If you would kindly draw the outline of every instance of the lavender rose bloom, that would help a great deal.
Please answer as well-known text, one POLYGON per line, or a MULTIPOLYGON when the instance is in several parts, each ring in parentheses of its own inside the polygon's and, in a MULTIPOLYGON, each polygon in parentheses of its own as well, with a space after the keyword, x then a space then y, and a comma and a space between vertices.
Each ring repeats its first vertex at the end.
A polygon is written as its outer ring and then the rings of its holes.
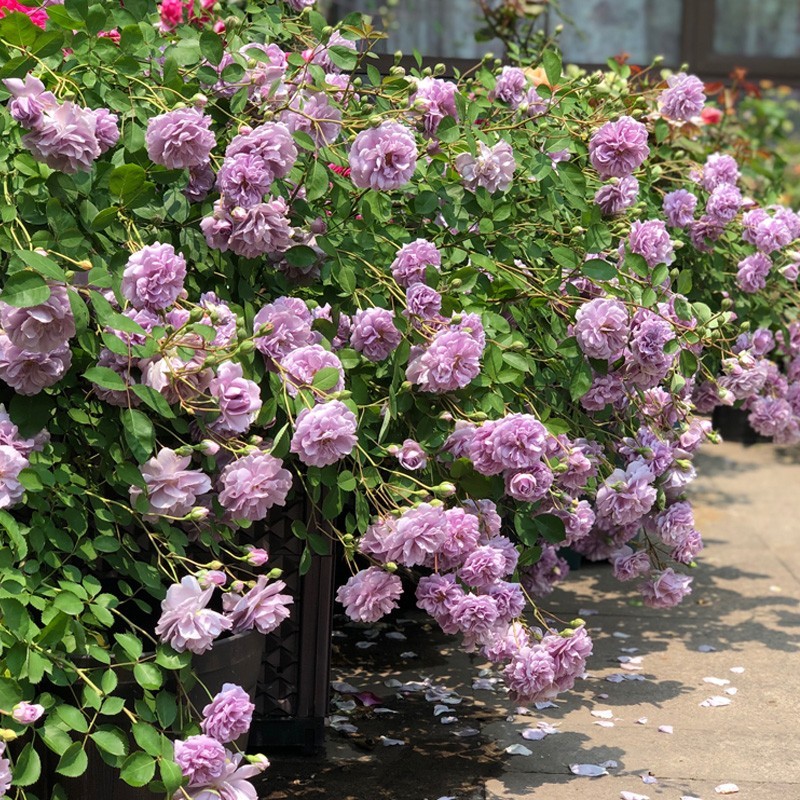
POLYGON ((239 206, 246 208, 260 203, 272 184, 272 175, 263 159, 258 155, 247 153, 239 153, 231 157, 226 157, 216 177, 216 186, 226 203, 232 206, 239 206))
POLYGON ((117 145, 120 135, 117 115, 113 114, 106 109, 102 108, 93 111, 95 118, 95 134, 101 155, 117 145))
POLYGON ((345 608, 345 612, 350 619, 361 622, 376 622, 397 607, 397 601, 402 593, 402 583, 399 577, 386 572, 378 567, 373 566, 359 572, 338 589, 336 598, 345 608))
POLYGON ((635 177, 629 175, 621 178, 600 188, 594 196, 594 201, 599 207, 604 215, 609 216, 618 215, 630 206, 634 205, 638 197, 639 189, 639 184, 635 177))
POLYGON ((240 686, 230 683, 224 683, 221 689, 203 709, 203 719, 200 724, 203 733, 221 743, 228 743, 234 741, 246 733, 250 727, 255 706, 251 701, 247 692, 240 686))
POLYGON ((302 462, 308 465, 323 467, 338 461, 352 452, 357 443, 357 420, 354 413, 341 401, 333 400, 301 411, 296 420, 294 434, 291 441, 291 452, 296 453, 302 462))
POLYGON ((498 191, 506 191, 511 184, 516 166, 513 149, 507 141, 501 140, 490 148, 484 142, 478 142, 478 154, 474 156, 468 152, 459 154, 455 160, 455 168, 462 178, 462 182, 467 189, 474 192, 481 186, 490 193, 498 191))
POLYGON ((642 221, 636 220, 632 226, 628 241, 628 247, 631 252, 640 255, 644 258, 651 269, 660 264, 670 265, 674 260, 674 249, 669 234, 663 221, 659 220, 650 220, 642 221))
POLYGON ((413 134, 407 127, 393 121, 384 121, 378 127, 365 130, 357 135, 350 151, 349 160, 352 182, 359 188, 370 188, 382 191, 397 189, 409 182, 416 167, 417 149, 413 134))
POLYGON ((740 190, 736 186, 729 184, 721 184, 712 191, 706 205, 706 214, 720 224, 726 224, 732 221, 736 216, 743 202, 742 196, 740 190))
POLYGON ((471 441, 469 453, 475 469, 483 475, 495 475, 507 470, 530 470, 539 463, 545 451, 547 436, 547 431, 539 420, 528 414, 510 414, 502 419, 486 422, 479 427, 471 441))
POLYGON ((658 573, 650 580, 640 585, 639 588, 645 605, 654 608, 671 608, 679 604, 685 596, 691 593, 691 586, 692 578, 674 572, 673 568, 668 568, 658 573))
POLYGON ((341 132, 342 111, 331 104, 328 95, 322 92, 301 91, 296 93, 290 102, 290 107, 281 113, 281 120, 291 133, 302 132, 309 135, 318 149, 333 144, 341 132))
POLYGON ((84 171, 90 171, 95 160, 101 153, 101 148, 96 136, 96 127, 97 121, 94 112, 68 101, 60 105, 46 108, 38 126, 22 137, 22 142, 36 159, 43 162, 52 169, 68 174, 84 171))
POLYGON ((429 138, 434 138, 439 126, 444 118, 449 116, 457 120, 458 114, 455 102, 455 96, 457 92, 457 86, 454 82, 432 77, 425 77, 416 81, 416 91, 410 96, 409 101, 412 110, 422 115, 422 126, 424 135, 429 138))
POLYGON ((651 509, 656 500, 657 490, 653 485, 654 475, 645 462, 637 460, 628 465, 625 471, 618 469, 614 470, 598 489, 596 499, 596 506, 598 517, 609 521, 616 526, 623 526, 636 522, 651 509))
POLYGON ((45 710, 43 706, 39 704, 33 704, 26 701, 22 701, 14 705, 12 709, 12 717, 16 723, 28 725, 34 723, 44 714, 45 710))
POLYGON ((425 283, 426 277, 426 271, 429 266, 439 270, 441 266, 441 254, 434 244, 424 239, 420 238, 401 247, 390 267, 394 279, 401 287, 406 288, 418 283, 425 283))
POLYGON ((614 299, 596 298, 581 306, 576 314, 575 335, 581 349, 587 357, 603 360, 612 361, 619 357, 627 343, 630 332, 630 321, 627 309, 621 301, 614 299))
POLYGON ((660 111, 664 116, 677 121, 687 121, 701 113, 706 99, 704 84, 698 77, 681 72, 667 78, 668 88, 661 93, 658 100, 660 111))
POLYGON ((76 332, 74 319, 70 304, 67 288, 63 284, 50 285, 50 297, 43 303, 31 307, 19 308, 0 302, 0 324, 11 342, 20 349, 35 353, 48 353, 63 346, 76 332))
POLYGON ((231 622, 233 632, 239 632, 255 629, 265 635, 276 629, 290 614, 288 607, 293 603, 293 597, 280 593, 287 585, 281 580, 268 582, 268 578, 262 575, 257 580, 253 588, 241 596, 229 593, 223 597, 223 606, 231 622))
POLYGON ((344 369, 338 357, 318 344, 299 347, 289 352, 280 362, 281 370, 281 375, 288 393, 292 397, 296 397, 300 389, 312 389, 318 401, 326 392, 337 392, 344 389, 344 369), (321 369, 332 368, 338 371, 339 377, 336 383, 324 392, 314 389, 313 382, 315 376, 321 369))
POLYGON ((442 297, 437 291, 423 283, 417 283, 406 289, 406 297, 407 313, 425 320, 434 320, 439 316, 442 304, 442 297))
POLYGON ((376 307, 357 311, 353 317, 350 338, 351 346, 357 351, 362 353, 369 361, 378 362, 384 360, 393 352, 402 339, 402 335, 393 322, 394 315, 392 311, 376 307))
POLYGON ((292 246, 292 231, 288 218, 288 206, 282 196, 264 203, 260 203, 246 209, 236 207, 231 214, 232 223, 227 244, 232 252, 246 258, 257 258, 265 254, 282 253, 292 246))
POLYGON ((389 452, 397 457, 399 464, 405 469, 413 471, 426 468, 428 461, 427 454, 419 443, 411 439, 405 439, 401 447, 393 446, 393 448, 389 448, 389 452))
POLYGON ((603 179, 614 177, 621 178, 630 175, 643 164, 650 152, 647 144, 648 134, 644 125, 628 116, 623 116, 617 121, 607 123, 594 133, 589 142, 589 152, 591 163, 603 179))
POLYGON ((154 311, 163 310, 171 306, 184 290, 184 282, 186 275, 186 262, 182 254, 176 253, 171 244, 156 243, 145 247, 130 256, 123 274, 121 289, 123 296, 130 301, 135 308, 154 311))
POLYGON ((22 455, 12 446, 1 444, 0 449, 0 509, 11 507, 22 499, 25 489, 19 481, 19 473, 29 465, 28 459, 22 455))
POLYGON ((766 279, 769 274, 772 267, 772 262, 768 256, 763 253, 756 253, 746 257, 738 264, 736 280, 739 287, 745 292, 752 294, 762 290, 766 285, 766 279))
POLYGON ((21 349, 14 345, 5 333, 0 333, 0 378, 19 394, 29 396, 37 394, 45 388, 52 386, 62 378, 71 365, 72 353, 68 346, 64 344, 47 353, 37 353, 21 349))
POLYGON ((162 612, 155 629, 156 635, 178 652, 189 651, 196 654, 201 654, 211 648, 215 639, 223 632, 231 629, 231 621, 221 614, 206 608, 214 590, 214 585, 203 590, 195 576, 185 576, 180 583, 170 587, 161 606, 162 612))
MULTIPOLYGON (((149 505, 147 514, 151 516, 184 517, 196 503, 197 497, 211 491, 211 482, 208 476, 198 470, 189 470, 185 468, 191 463, 191 456, 178 456, 173 449, 163 448, 159 453, 144 464, 141 469, 146 485, 149 505)), ((133 485, 129 490, 132 503, 141 495, 142 489, 133 485)))
POLYGON ((297 347, 318 343, 319 335, 313 332, 311 327, 313 319, 304 302, 298 298, 286 297, 279 297, 272 303, 265 306, 256 313, 253 322, 253 327, 255 334, 265 326, 270 326, 270 331, 254 339, 256 347, 269 360, 279 361, 297 347))
POLYGON ((151 118, 148 123, 145 139, 148 156, 155 163, 170 169, 181 169, 201 166, 209 161, 210 155, 216 144, 214 135, 210 128, 212 118, 196 108, 182 108, 151 118))
POLYGON ((412 348, 406 373, 407 379, 423 391, 435 393, 451 392, 465 387, 480 373, 481 359, 484 347, 469 333, 462 330, 444 330, 436 334, 427 348, 412 348))
POLYGON ((292 483, 292 477, 288 470, 284 469, 282 461, 262 451, 257 451, 232 462, 225 467, 220 476, 221 490, 219 496, 220 503, 233 517, 257 521, 265 518, 270 507, 284 505, 292 483))
POLYGON ((553 684, 555 676, 555 664, 552 657, 545 649, 538 645, 531 646, 523 645, 517 651, 504 671, 503 675, 510 694, 515 701, 521 703, 527 703, 551 699, 558 693, 553 684))
POLYGON ((690 192, 684 189, 679 189, 664 195, 663 208, 668 224, 673 227, 686 228, 693 220, 696 207, 698 201, 696 196, 690 192))
POLYGON ((190 202, 203 202, 214 187, 216 178, 215 172, 210 164, 204 164, 189 169, 189 179, 183 193, 190 202))
POLYGON ((206 735, 195 735, 183 741, 174 741, 174 759, 181 769, 183 776, 188 778, 188 787, 204 787, 225 773, 227 752, 221 743, 206 735))
POLYGON ((284 178, 288 175, 297 159, 297 150, 291 133, 283 123, 273 122, 266 122, 253 129, 235 136, 226 149, 225 156, 226 160, 242 155, 252 156, 260 159, 260 168, 263 169, 270 185, 277 179, 284 178))
POLYGON ((738 181, 740 175, 737 163, 733 157, 726 154, 714 153, 709 155, 704 165, 701 180, 701 184, 706 191, 711 192, 720 184, 728 184, 735 185, 738 181))
POLYGON ((243 377, 243 370, 240 364, 228 361, 218 367, 216 375, 209 383, 209 393, 218 403, 221 416, 211 425, 215 430, 227 433, 241 434, 247 431, 256 418, 262 406, 259 385, 243 377))
POLYGON ((525 502, 537 502, 546 496, 554 480, 553 472, 542 461, 527 469, 505 473, 505 491, 510 497, 525 502))
POLYGON ((506 103, 513 109, 517 109, 525 97, 527 80, 524 71, 517 67, 504 66, 496 80, 495 86, 489 94, 489 98, 493 100, 499 100, 506 103))

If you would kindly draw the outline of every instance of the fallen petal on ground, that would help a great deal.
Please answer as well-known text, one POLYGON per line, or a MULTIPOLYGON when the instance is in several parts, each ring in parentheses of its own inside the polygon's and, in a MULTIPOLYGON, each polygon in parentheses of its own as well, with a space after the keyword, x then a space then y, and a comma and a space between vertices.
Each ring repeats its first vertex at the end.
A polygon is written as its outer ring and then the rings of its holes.
POLYGON ((576 775, 588 777, 596 777, 609 774, 605 768, 599 765, 591 764, 570 764, 570 771, 576 775))

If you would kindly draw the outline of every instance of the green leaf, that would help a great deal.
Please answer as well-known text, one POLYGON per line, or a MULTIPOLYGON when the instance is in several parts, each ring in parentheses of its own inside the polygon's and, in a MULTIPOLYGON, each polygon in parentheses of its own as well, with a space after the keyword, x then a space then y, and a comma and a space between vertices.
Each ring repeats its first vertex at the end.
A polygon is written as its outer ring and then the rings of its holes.
POLYGON ((134 164, 125 164, 114 169, 109 178, 109 188, 111 193, 119 197, 123 205, 127 204, 136 197, 143 188, 146 178, 146 172, 141 166, 134 164))
POLYGON ((29 741, 18 756, 13 769, 13 785, 18 786, 28 786, 36 782, 40 776, 41 772, 41 760, 39 755, 34 749, 33 743, 29 741))
POLYGON ((292 266, 303 269, 312 266, 318 259, 317 253, 312 248, 305 245, 298 245, 287 250, 284 255, 288 263, 292 266))
POLYGON ((101 751, 108 753, 113 756, 123 756, 127 754, 128 750, 127 740, 122 732, 116 728, 107 728, 105 729, 99 729, 91 733, 90 737, 101 751))
POLYGON ((142 787, 147 785, 154 777, 157 760, 151 756, 141 752, 137 752, 129 756, 123 763, 121 768, 120 777, 127 784, 134 787, 142 787))
POLYGON ((44 277, 58 281, 66 281, 64 270, 54 261, 38 252, 26 250, 15 250, 14 253, 26 265, 44 277))
POLYGON ((84 378, 102 388, 115 391, 126 391, 128 386, 119 374, 113 370, 107 367, 96 366, 85 371, 83 375, 84 378))
POLYGON ((212 65, 218 65, 222 59, 224 52, 224 43, 219 35, 210 30, 206 30, 201 33, 200 40, 200 52, 212 65))
POLYGON ((340 379, 341 375, 337 367, 324 367, 315 373, 312 382, 312 386, 320 391, 328 391, 336 386, 340 379))
POLYGON ((10 305, 23 308, 40 305, 48 300, 51 292, 50 288, 43 277, 34 271, 23 270, 10 275, 7 279, 0 295, 0 299, 10 305))
POLYGON ((525 372, 529 372, 529 366, 526 358, 522 354, 511 351, 506 351, 502 353, 502 360, 519 371, 525 372))
POLYGON ((309 572, 312 562, 312 558, 311 551, 307 545, 303 550, 299 564, 299 573, 302 577, 309 572))
POLYGON ((66 725, 69 730, 73 730, 85 734, 88 730, 88 724, 84 715, 79 709, 73 706, 63 704, 55 707, 55 715, 66 725))
POLYGON ((541 537, 552 544, 557 544, 563 541, 566 535, 565 530, 565 522, 559 517, 552 514, 541 514, 533 517, 533 522, 538 530, 541 537))
POLYGON ((584 263, 581 268, 582 273, 588 277, 594 280, 608 281, 614 279, 617 275, 617 271, 615 267, 607 261, 600 259, 593 259, 584 263))
POLYGON ((92 230, 97 231, 101 231, 110 225, 118 219, 119 211, 119 206, 111 206, 100 211, 93 219, 91 223, 92 230))
POLYGON ((348 470, 344 470, 337 475, 337 486, 344 491, 350 492, 356 489, 357 481, 352 472, 348 470))
POLYGON ((81 742, 74 742, 62 755, 56 768, 56 772, 68 777, 78 777, 84 773, 88 766, 88 758, 81 742))
POLYGON ((335 65, 345 72, 351 72, 356 66, 358 62, 358 52, 352 49, 341 45, 336 45, 327 48, 327 54, 331 61, 335 65))
POLYGON ((154 449, 155 443, 155 431, 151 420, 143 413, 136 409, 124 409, 121 413, 125 439, 135 458, 141 463, 149 458, 154 449))
POLYGON ((695 374, 698 368, 698 362, 697 358, 693 352, 687 349, 683 349, 680 354, 679 361, 681 371, 684 375, 689 377, 695 374))
POLYGON ((139 663, 134 666, 133 673, 136 681, 143 689, 155 690, 159 689, 163 683, 163 676, 161 671, 156 665, 149 663, 139 663))
POLYGON ((22 561, 28 553, 28 546, 26 537, 22 533, 16 520, 6 510, 0 510, 0 525, 4 528, 8 535, 18 559, 22 561))
POLYGON ((131 388, 134 394, 138 397, 151 408, 165 418, 174 418, 175 415, 165 398, 157 391, 147 386, 140 384, 134 384, 131 388))
POLYGON ((84 610, 84 603, 74 594, 64 591, 60 591, 53 600, 53 605, 64 613, 74 617, 78 615, 84 610))
POLYGON ((573 400, 578 400, 588 392, 592 385, 593 381, 592 369, 588 363, 584 362, 579 364, 572 376, 570 383, 570 395, 573 400))
POLYGON ((562 69, 562 60, 560 55, 553 49, 548 49, 542 55, 542 61, 550 86, 555 87, 561 79, 562 69))
POLYGON ((162 781, 167 792, 171 795, 180 787, 183 780, 183 775, 180 766, 172 760, 162 758, 159 762, 159 770, 162 781))
POLYGON ((135 635, 127 633, 115 633, 114 637, 116 641, 122 649, 128 658, 132 661, 137 661, 142 654, 143 650, 143 646, 141 641, 135 635))
POLYGON ((307 200, 312 201, 323 197, 328 193, 330 177, 324 165, 318 160, 314 160, 311 165, 305 183, 307 200))
POLYGON ((447 116, 440 122, 435 135, 440 142, 449 143, 455 142, 460 138, 461 132, 457 122, 452 116, 447 116))
POLYGON ((139 747, 147 753, 153 756, 157 755, 161 752, 162 746, 162 737, 159 731, 153 725, 143 722, 135 722, 132 727, 132 732, 135 740, 139 747))

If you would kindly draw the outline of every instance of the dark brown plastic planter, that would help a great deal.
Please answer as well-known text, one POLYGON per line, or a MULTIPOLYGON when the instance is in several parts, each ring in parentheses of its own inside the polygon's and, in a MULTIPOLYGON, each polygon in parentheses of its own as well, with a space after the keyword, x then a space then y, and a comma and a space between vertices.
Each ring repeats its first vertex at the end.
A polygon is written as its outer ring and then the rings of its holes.
POLYGON ((301 499, 291 505, 274 511, 267 520, 267 531, 258 544, 269 552, 269 567, 281 567, 288 592, 294 599, 290 615, 275 632, 267 636, 262 672, 256 699, 256 715, 250 734, 250 749, 268 753, 289 748, 311 754, 324 744, 324 724, 329 698, 332 613, 334 581, 334 556, 314 555, 307 575, 300 576, 300 564, 305 543, 292 534, 291 523, 299 519, 311 530, 313 526, 307 502, 301 499))

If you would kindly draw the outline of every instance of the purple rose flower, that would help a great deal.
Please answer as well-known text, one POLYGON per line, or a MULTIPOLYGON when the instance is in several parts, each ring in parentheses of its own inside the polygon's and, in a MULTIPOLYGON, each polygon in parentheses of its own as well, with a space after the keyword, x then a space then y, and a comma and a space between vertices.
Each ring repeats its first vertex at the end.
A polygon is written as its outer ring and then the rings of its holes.
POLYGON ((416 81, 416 91, 409 97, 409 104, 412 111, 421 114, 423 133, 428 138, 434 138, 439 126, 444 118, 449 116, 456 120, 459 118, 455 102, 455 96, 457 92, 457 86, 454 82, 428 76, 416 81))
POLYGON ((442 304, 442 297, 437 291, 423 283, 415 283, 406 289, 406 297, 407 313, 423 320, 434 320, 439 317, 442 304))
POLYGON ((721 225, 731 222, 736 216, 743 202, 741 192, 735 185, 727 184, 721 184, 712 191, 706 205, 706 214, 721 225))
POLYGON ((212 118, 196 108, 182 108, 151 118, 148 122, 145 140, 148 156, 153 162, 169 169, 180 169, 198 167, 209 161, 210 155, 216 144, 214 135, 210 128, 212 118))
POLYGON ((411 439, 405 439, 401 447, 393 446, 389 448, 389 453, 396 456, 401 467, 408 470, 414 471, 426 468, 428 461, 427 454, 419 443, 411 439))
POLYGON ((228 593, 223 597, 223 606, 232 625, 232 629, 235 633, 255 629, 265 635, 275 630, 290 614, 288 606, 293 604, 293 597, 280 593, 287 585, 281 580, 269 582, 267 577, 262 575, 257 580, 253 588, 243 595, 228 593))
MULTIPOLYGON (((196 503, 197 497, 211 491, 211 482, 208 476, 198 470, 186 470, 191 461, 191 456, 178 456, 173 449, 163 448, 158 454, 143 465, 141 471, 145 481, 149 505, 147 514, 151 516, 184 517, 196 503)), ((142 489, 133 485, 129 490, 132 504, 142 493, 142 489)))
POLYGON ((637 460, 628 465, 627 470, 616 469, 598 488, 596 499, 597 518, 605 520, 616 526, 624 526, 636 522, 652 508, 657 496, 657 490, 653 485, 654 475, 644 460, 637 460))
POLYGON ((227 246, 235 254, 248 258, 257 258, 266 254, 281 253, 289 249, 292 244, 292 231, 288 218, 288 206, 282 196, 266 202, 257 204, 246 209, 236 207, 231 214, 232 221, 227 246))
POLYGON ((281 120, 292 134, 299 131, 309 135, 318 149, 333 144, 339 136, 342 126, 342 111, 331 104, 328 95, 322 92, 301 91, 296 93, 292 98, 289 108, 282 112, 281 120))
POLYGON ((21 500, 25 490, 19 480, 19 473, 29 465, 28 459, 22 455, 13 447, 3 444, 0 448, 0 509, 11 507, 21 500))
POLYGON ((634 325, 633 332, 630 342, 630 353, 637 366, 646 373, 663 376, 675 359, 677 354, 668 354, 664 352, 664 348, 669 341, 675 339, 675 332, 671 324, 661 317, 652 313, 647 313, 634 325))
POLYGON ((66 287, 59 284, 50 285, 50 297, 44 303, 31 307, 19 308, 0 302, 0 323, 6 335, 16 347, 29 352, 45 354, 63 347, 68 340, 75 335, 75 324, 66 287))
POLYGON ((402 593, 402 582, 398 576, 390 574, 378 567, 373 566, 359 572, 338 589, 336 598, 345 608, 345 612, 350 619, 361 622, 376 622, 397 607, 397 601, 402 593))
POLYGON ((216 186, 226 203, 232 207, 237 206, 248 208, 261 202, 272 184, 272 175, 265 161, 258 155, 243 152, 230 157, 226 157, 216 177, 216 186))
POLYGON ((95 118, 95 135, 97 140, 101 155, 115 146, 119 140, 120 134, 117 115, 113 114, 106 109, 102 108, 93 111, 95 118))
POLYGON ((470 444, 470 457, 476 470, 483 475, 495 475, 507 470, 529 470, 539 463, 544 453, 547 436, 547 431, 539 420, 529 414, 510 414, 502 419, 485 422, 477 430, 470 444))
POLYGON ((628 116, 623 116, 617 121, 607 123, 594 133, 589 142, 589 152, 591 163, 603 179, 614 177, 620 178, 630 175, 643 164, 650 152, 647 144, 648 134, 644 125, 628 116))
POLYGON ((484 142, 477 142, 478 153, 475 157, 470 152, 460 153, 455 160, 455 169, 461 175, 463 184, 468 190, 475 192, 478 187, 483 187, 487 192, 506 191, 511 184, 516 166, 513 149, 507 141, 501 140, 490 148, 484 142))
POLYGON ((69 174, 73 174, 80 171, 90 171, 94 161, 101 153, 101 148, 96 136, 97 121, 94 112, 68 101, 60 105, 46 107, 38 126, 23 136, 22 141, 36 159, 43 162, 52 169, 69 174))
POLYGON ((489 92, 489 99, 494 100, 499 100, 509 105, 513 109, 517 109, 525 97, 527 80, 524 71, 517 67, 504 66, 496 80, 495 88, 489 92))
POLYGON ((550 594, 558 583, 564 580, 569 572, 569 567, 565 559, 561 558, 554 546, 545 544, 542 548, 540 558, 535 564, 523 568, 520 572, 520 581, 525 591, 530 595, 537 598, 543 598, 550 594))
POLYGON ((549 653, 539 645, 530 646, 522 645, 514 654, 503 674, 510 695, 517 703, 527 703, 548 700, 556 695, 557 691, 553 685, 555 674, 555 663, 549 653))
POLYGON ((250 728, 255 707, 246 691, 240 686, 230 683, 224 683, 221 689, 203 709, 203 719, 200 724, 203 733, 221 743, 228 743, 234 741, 245 734, 250 728))
POLYGON ((637 578, 646 576, 650 571, 651 565, 648 553, 643 550, 633 551, 629 546, 624 546, 611 558, 614 576, 618 581, 626 582, 637 578))
POLYGON ((648 266, 652 269, 661 264, 670 265, 674 260, 674 250, 669 234, 663 221, 654 219, 643 221, 635 220, 632 226, 628 241, 628 247, 631 252, 642 256, 647 262, 648 266))
POLYGON ((262 451, 257 451, 239 458, 227 465, 221 473, 219 501, 232 517, 257 521, 265 518, 269 509, 275 506, 283 506, 292 484, 292 477, 288 470, 284 469, 282 461, 262 451))
POLYGON ((714 243, 720 238, 724 231, 724 226, 720 224, 718 220, 712 218, 704 214, 699 220, 691 222, 689 226, 689 234, 691 242, 696 249, 701 252, 712 252, 714 243))
POLYGON ((404 126, 394 121, 384 121, 376 128, 370 128, 361 132, 357 135, 350 151, 349 160, 351 171, 351 178, 355 186, 363 189, 370 188, 382 191, 397 189, 409 182, 416 168, 417 148, 412 132, 404 126))
POLYGON ((145 247, 130 256, 123 274, 121 289, 123 296, 130 301, 135 308, 155 311, 168 309, 183 292, 186 273, 186 263, 183 255, 176 253, 171 244, 156 243, 145 247))
POLYGON ((378 362, 384 360, 394 351, 402 339, 402 335, 393 322, 394 315, 392 311, 376 307, 357 311, 353 317, 350 339, 351 345, 355 350, 362 353, 369 361, 378 362))
POLYGON ((531 467, 523 470, 506 473, 504 477, 506 494, 515 499, 525 502, 536 502, 547 496, 554 479, 553 473, 545 463, 539 462, 531 467))
POLYGON ((583 625, 572 631, 571 636, 555 635, 549 632, 542 638, 541 647, 548 652, 554 663, 554 685, 557 691, 562 692, 573 688, 576 679, 582 676, 585 671, 586 661, 593 651, 593 644, 583 625))
POLYGON ((437 333, 427 348, 412 348, 406 373, 407 379, 423 391, 435 393, 451 392, 466 387, 480 372, 483 347, 469 332, 455 329, 446 329, 437 333))
POLYGON ((221 614, 206 608, 214 590, 213 586, 203 589, 194 576, 185 576, 179 584, 174 584, 169 588, 161 605, 162 612, 155 629, 156 634, 162 642, 166 642, 177 652, 189 651, 195 654, 202 654, 211 648, 215 639, 223 632, 231 629, 231 621, 221 614))
POLYGON ((189 169, 189 179, 184 190, 184 194, 190 202, 202 202, 209 195, 215 184, 216 176, 213 169, 210 164, 206 163, 189 169))
POLYGON ((447 536, 447 518, 442 507, 422 503, 416 507, 405 511, 396 522, 386 541, 388 560, 394 561, 408 567, 422 565, 433 561, 432 556, 440 550, 447 536))
POLYGON ((467 555, 458 573, 460 579, 469 586, 480 589, 487 589, 506 575, 506 561, 502 553, 497 549, 488 545, 484 545, 476 548, 467 555))
POLYGON ((256 348, 262 352, 267 359, 278 362, 292 351, 300 347, 317 343, 319 336, 311 328, 313 319, 304 302, 298 298, 279 297, 272 303, 265 306, 256 313, 253 322, 254 333, 258 333, 262 326, 270 326, 269 332, 255 338, 256 348))
POLYGON ((691 586, 692 578, 674 572, 673 568, 668 568, 656 574, 649 581, 642 583, 639 587, 645 605, 654 608, 671 608, 679 604, 685 596, 691 593, 691 586))
POLYGON ((194 735, 183 741, 174 741, 174 755, 175 761, 179 766, 184 777, 188 778, 188 784, 190 788, 205 787, 224 773, 226 764, 227 752, 221 743, 206 735, 194 735))
POLYGON ((424 239, 418 239, 413 242, 403 245, 400 249, 391 265, 392 274, 396 282, 402 287, 406 288, 419 283, 426 283, 426 271, 429 266, 439 270, 441 266, 441 252, 431 243, 424 239))
POLYGON ((738 264, 736 280, 737 284, 742 291, 752 294, 762 290, 766 285, 766 279, 769 274, 772 267, 772 262, 768 256, 763 253, 756 253, 746 257, 738 264))
POLYGON ((730 155, 718 153, 714 153, 709 155, 704 165, 700 182, 703 187, 706 191, 711 192, 720 184, 725 184, 736 185, 740 176, 738 165, 734 158, 730 155))
POLYGON ((296 420, 294 434, 291 441, 291 452, 296 453, 304 464, 321 467, 335 463, 352 452, 357 444, 357 433, 358 423, 354 413, 342 401, 332 400, 301 411, 296 420))
POLYGON ((267 122, 234 137, 226 149, 225 156, 226 161, 241 156, 252 156, 260 161, 259 166, 270 186, 274 180, 284 178, 289 174, 297 159, 297 150, 291 133, 285 125, 275 122, 267 122))
POLYGON ((581 349, 587 357, 610 361, 616 360, 622 352, 627 343, 630 332, 630 321, 627 309, 621 301, 615 299, 595 298, 578 309, 574 328, 576 338, 581 349))
POLYGON ((209 393, 218 403, 220 415, 212 424, 212 428, 219 433, 244 434, 255 420, 262 406, 259 385, 243 377, 243 370, 240 364, 228 361, 218 367, 216 375, 209 383, 209 393))
POLYGON ((658 99, 660 111, 665 117, 679 121, 687 121, 700 114, 705 104, 706 98, 704 84, 698 77, 681 72, 667 78, 668 88, 661 93, 658 99))
POLYGON ((12 717, 16 723, 27 725, 34 723, 44 714, 45 710, 43 706, 39 704, 34 704, 23 701, 14 705, 12 709, 12 717))
POLYGON ((291 397, 296 397, 300 389, 310 389, 315 393, 315 397, 318 401, 327 393, 340 391, 344 389, 344 370, 340 360, 335 354, 328 351, 318 344, 299 347, 289 352, 280 362, 281 375, 288 393, 291 397), (314 377, 321 369, 332 368, 338 371, 339 377, 336 383, 324 392, 314 389, 313 384, 314 377))
POLYGON ((53 109, 59 105, 54 95, 50 92, 45 91, 45 87, 41 80, 29 73, 24 79, 8 78, 2 82, 12 95, 8 105, 8 110, 13 119, 26 128, 33 129, 41 127, 43 120, 43 113, 46 108, 53 109))
POLYGON ((490 596, 467 593, 456 604, 452 612, 452 619, 459 631, 464 634, 464 646, 468 653, 473 650, 476 644, 485 644, 489 638, 499 617, 496 601, 490 596))
POLYGON ((34 395, 58 382, 69 369, 72 359, 72 353, 69 347, 65 344, 47 353, 36 353, 18 348, 4 333, 0 333, 0 378, 19 394, 29 396, 34 395))
POLYGON ((663 208, 667 221, 670 226, 684 228, 688 227, 693 220, 696 207, 698 201, 696 196, 690 192, 684 189, 679 189, 665 194, 663 202, 663 208))
POLYGON ((599 206, 603 214, 607 216, 612 216, 620 214, 626 209, 635 204, 639 191, 639 183, 632 175, 625 176, 602 187, 597 191, 594 197, 595 204, 599 206))
POLYGON ((755 431, 763 436, 773 437, 779 434, 791 425, 794 419, 794 412, 790 403, 783 398, 759 397, 752 402, 748 421, 755 431))

